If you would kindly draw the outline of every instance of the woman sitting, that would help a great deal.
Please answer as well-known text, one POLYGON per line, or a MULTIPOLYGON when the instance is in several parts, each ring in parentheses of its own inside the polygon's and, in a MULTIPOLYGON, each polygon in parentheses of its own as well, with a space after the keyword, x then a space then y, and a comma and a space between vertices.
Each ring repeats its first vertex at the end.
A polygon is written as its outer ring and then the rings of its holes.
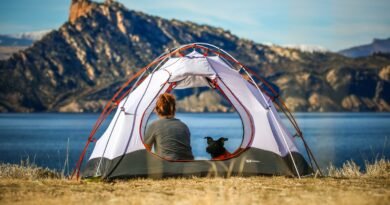
POLYGON ((159 96, 157 100, 156 105, 155 111, 159 118, 159 119, 155 121, 147 128, 145 133, 144 142, 150 151, 153 145, 155 152, 160 156, 166 159, 173 160, 194 160, 190 143, 190 132, 188 127, 184 123, 179 120, 175 118, 176 105, 174 96, 172 94, 164 93, 159 96))

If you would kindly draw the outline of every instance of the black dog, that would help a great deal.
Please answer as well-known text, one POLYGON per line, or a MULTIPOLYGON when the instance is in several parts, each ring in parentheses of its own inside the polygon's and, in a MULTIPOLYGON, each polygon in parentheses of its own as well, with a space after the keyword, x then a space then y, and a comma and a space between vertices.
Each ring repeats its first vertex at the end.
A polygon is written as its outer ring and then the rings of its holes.
POLYGON ((231 157, 231 153, 230 153, 225 149, 224 144, 225 141, 228 141, 228 138, 226 138, 222 137, 217 140, 213 140, 213 138, 208 136, 204 138, 207 139, 207 143, 208 145, 206 149, 206 152, 210 154, 213 160, 220 160, 225 159, 231 157))

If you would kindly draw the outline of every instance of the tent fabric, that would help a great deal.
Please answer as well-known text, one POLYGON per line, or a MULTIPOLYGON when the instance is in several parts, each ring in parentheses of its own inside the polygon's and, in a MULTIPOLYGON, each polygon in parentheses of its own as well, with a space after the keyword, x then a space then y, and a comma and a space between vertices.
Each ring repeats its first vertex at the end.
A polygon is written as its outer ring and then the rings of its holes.
POLYGON ((275 108, 268 97, 253 85, 242 77, 240 73, 227 64, 221 56, 206 56, 194 51, 183 57, 171 57, 158 69, 152 73, 137 87, 120 102, 113 118, 107 129, 97 141, 89 160, 83 171, 83 177, 99 176, 106 178, 141 176, 143 170, 149 172, 143 174, 148 177, 153 167, 161 172, 165 169, 158 166, 174 166, 181 167, 174 172, 170 169, 169 173, 160 173, 161 176, 172 175, 182 176, 181 170, 199 166, 192 175, 202 175, 221 163, 228 167, 238 160, 250 167, 251 161, 256 162, 256 168, 251 168, 235 171, 242 175, 274 174, 287 175, 308 174, 312 171, 298 150, 291 135, 283 124, 275 108), (232 104, 240 116, 243 123, 243 140, 240 147, 242 151, 233 158, 222 162, 216 161, 196 162, 170 162, 146 150, 142 138, 146 128, 146 123, 154 108, 157 97, 171 88, 180 89, 195 87, 213 86, 214 84, 232 104), (252 153, 263 153, 263 156, 256 156, 252 153), (267 165, 262 165, 261 161, 267 161, 267 165), (139 162, 139 160, 148 160, 148 162, 139 162), (133 158, 137 155, 142 155, 142 157, 133 158), (248 165, 248 155, 250 160, 248 165))

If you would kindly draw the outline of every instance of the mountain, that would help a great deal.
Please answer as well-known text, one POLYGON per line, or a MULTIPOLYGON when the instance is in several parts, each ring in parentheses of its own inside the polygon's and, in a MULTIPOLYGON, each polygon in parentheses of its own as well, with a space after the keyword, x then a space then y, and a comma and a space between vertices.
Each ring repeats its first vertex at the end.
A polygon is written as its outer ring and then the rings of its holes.
POLYGON ((386 38, 388 39, 374 39, 372 43, 370 44, 358 46, 342 50, 337 53, 339 53, 345 56, 353 58, 370 56, 371 55, 381 53, 385 53, 390 54, 390 38, 386 38))
POLYGON ((0 34, 0 60, 4 60, 9 58, 12 54, 24 49, 33 44, 33 42, 39 40, 46 34, 52 30, 44 30, 42 31, 28 32, 22 33, 3 35, 0 34))
POLYGON ((25 46, 23 47, 29 46, 35 41, 31 39, 19 38, 7 35, 0 35, 0 46, 25 46))
MULTIPOLYGON (((176 20, 169 20, 125 8, 122 4, 112 1, 97 3, 86 0, 72 0, 69 20, 56 30, 52 31, 31 46, 7 59, 0 62, 0 111, 5 112, 92 112, 99 111, 123 82, 139 69, 166 50, 182 44, 194 42, 208 42, 224 49, 246 65, 265 77, 279 89, 288 107, 294 111, 390 111, 390 59, 386 56, 375 56, 353 59, 332 52, 303 52, 297 49, 263 45, 246 39, 242 39, 221 28, 176 20)), ((229 106, 223 99, 208 89, 196 89, 177 92, 179 111, 229 111, 229 106)))
POLYGON ((11 34, 5 35, 16 39, 21 39, 35 41, 39 40, 48 33, 52 31, 52 29, 48 29, 50 30, 42 30, 38 31, 26 32, 11 34))
POLYGON ((24 39, 12 37, 7 35, 0 35, 0 60, 3 60, 7 59, 13 54, 28 47, 29 46, 33 43, 33 40, 28 39, 24 39))
POLYGON ((52 30, 43 30, 41 31, 25 32, 21 33, 9 34, 3 35, 5 34, 0 34, 0 46, 28 46, 32 45, 34 41, 40 40, 43 36, 50 32, 52 30))

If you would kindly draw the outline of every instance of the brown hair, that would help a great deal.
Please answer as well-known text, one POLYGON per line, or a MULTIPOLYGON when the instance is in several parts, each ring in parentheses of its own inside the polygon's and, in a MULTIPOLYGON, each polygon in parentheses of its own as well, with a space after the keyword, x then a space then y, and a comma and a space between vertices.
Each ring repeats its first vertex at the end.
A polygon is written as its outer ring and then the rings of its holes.
POLYGON ((172 94, 166 93, 164 93, 159 96, 156 103, 156 107, 155 110, 157 114, 161 117, 172 118, 175 116, 176 106, 175 98, 172 94))

